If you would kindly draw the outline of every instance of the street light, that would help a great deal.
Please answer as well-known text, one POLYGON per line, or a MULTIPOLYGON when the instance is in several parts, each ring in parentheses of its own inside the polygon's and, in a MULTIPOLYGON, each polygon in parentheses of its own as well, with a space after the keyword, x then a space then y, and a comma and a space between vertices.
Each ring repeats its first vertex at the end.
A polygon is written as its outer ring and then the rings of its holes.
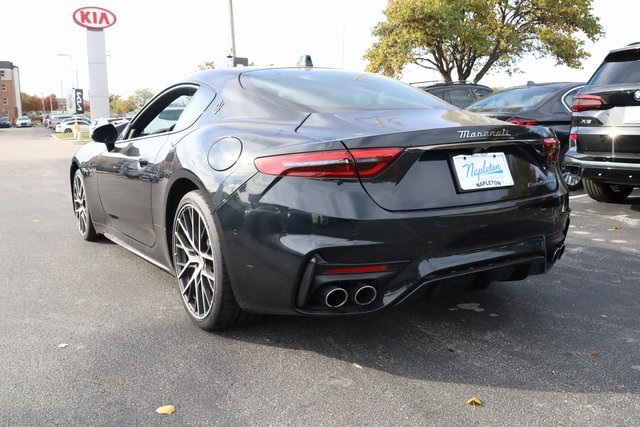
MULTIPOLYGON (((58 53, 57 56, 61 56, 68 57, 70 61, 71 78, 70 82, 70 86, 74 87, 73 86, 74 80, 74 73, 73 58, 71 54, 68 54, 58 53)), ((78 87, 77 74, 76 72, 76 83, 75 87, 77 88, 78 87)))

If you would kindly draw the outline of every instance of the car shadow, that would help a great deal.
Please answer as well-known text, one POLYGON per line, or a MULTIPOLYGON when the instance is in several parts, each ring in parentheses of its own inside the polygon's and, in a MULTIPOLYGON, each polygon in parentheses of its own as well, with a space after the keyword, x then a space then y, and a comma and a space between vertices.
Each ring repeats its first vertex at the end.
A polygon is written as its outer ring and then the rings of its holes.
POLYGON ((636 193, 634 193, 630 196, 629 196, 625 202, 625 204, 629 205, 631 210, 638 211, 640 211, 640 194, 636 193))
POLYGON ((640 392, 640 360, 635 358, 640 340, 635 313, 640 300, 632 268, 638 257, 601 249, 580 247, 567 254, 551 272, 519 282, 495 283, 488 291, 451 294, 438 299, 421 301, 369 316, 325 318, 266 316, 251 325, 219 334, 227 338, 261 345, 316 353, 361 367, 414 379, 544 391, 640 392), (616 272, 622 279, 612 279, 612 273, 601 262, 608 259, 617 259, 616 272))

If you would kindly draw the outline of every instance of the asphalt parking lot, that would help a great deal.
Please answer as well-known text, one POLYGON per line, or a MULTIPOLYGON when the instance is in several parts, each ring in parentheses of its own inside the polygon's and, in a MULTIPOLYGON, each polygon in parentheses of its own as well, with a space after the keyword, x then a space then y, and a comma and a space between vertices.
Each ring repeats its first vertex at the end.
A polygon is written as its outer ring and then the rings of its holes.
POLYGON ((640 191, 636 190, 624 205, 597 204, 579 191, 571 196, 572 222, 565 254, 550 273, 520 282, 497 283, 486 291, 452 295, 391 310, 374 316, 333 319, 269 316, 250 326, 218 334, 206 333, 191 324, 182 306, 172 276, 107 240, 96 243, 84 242, 77 233, 68 184, 68 163, 79 145, 53 139, 46 128, 0 129, 0 257, 2 264, 0 318, 0 425, 239 425, 345 426, 500 425, 640 425, 640 280, 640 191), (172 416, 157 415, 154 409, 169 403, 178 409, 172 416), (466 403, 474 396, 483 402, 477 408, 466 403))

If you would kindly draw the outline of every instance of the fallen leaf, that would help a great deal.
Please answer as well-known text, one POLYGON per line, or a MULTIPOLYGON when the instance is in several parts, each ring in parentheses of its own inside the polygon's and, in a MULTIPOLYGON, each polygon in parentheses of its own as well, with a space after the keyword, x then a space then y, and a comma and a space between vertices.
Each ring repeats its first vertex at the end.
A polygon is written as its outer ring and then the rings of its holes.
POLYGON ((610 230, 608 231, 619 230, 623 228, 619 225, 615 225, 607 230, 610 230))
POLYGON ((595 350, 592 350, 591 353, 592 356, 597 356, 599 355, 599 351, 595 350))
POLYGON ((466 403, 472 406, 480 406, 483 404, 481 400, 477 397, 471 397, 466 403))
POLYGON ((68 346, 70 344, 66 343, 62 343, 57 346, 60 348, 64 348, 68 346))
POLYGON ((162 406, 156 409, 156 413, 163 415, 171 415, 176 411, 176 407, 172 405, 164 405, 166 406, 162 406))

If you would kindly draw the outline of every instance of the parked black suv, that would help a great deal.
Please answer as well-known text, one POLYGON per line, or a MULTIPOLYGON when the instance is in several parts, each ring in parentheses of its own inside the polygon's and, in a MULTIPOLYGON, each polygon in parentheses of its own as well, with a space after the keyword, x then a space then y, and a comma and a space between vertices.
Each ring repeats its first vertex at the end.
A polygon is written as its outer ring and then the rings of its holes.
POLYGON ((610 52, 588 82, 574 98, 570 139, 570 148, 565 157, 567 171, 582 177, 585 190, 592 199, 602 202, 620 203, 624 201, 634 188, 640 186, 640 43, 633 44, 610 52))
POLYGON ((463 82, 450 82, 446 83, 440 83, 428 85, 422 85, 418 83, 414 83, 413 85, 442 99, 447 102, 460 108, 465 108, 481 98, 493 92, 490 87, 482 85, 463 82))

